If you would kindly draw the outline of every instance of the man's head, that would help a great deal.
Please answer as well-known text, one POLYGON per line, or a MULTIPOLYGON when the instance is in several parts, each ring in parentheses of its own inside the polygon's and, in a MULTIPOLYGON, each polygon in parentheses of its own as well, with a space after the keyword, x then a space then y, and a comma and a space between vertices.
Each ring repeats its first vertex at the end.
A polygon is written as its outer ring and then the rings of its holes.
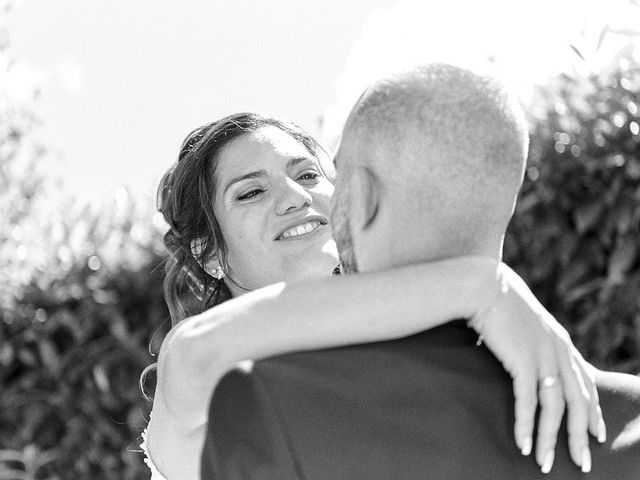
POLYGON ((366 271, 382 269, 405 264, 469 254, 500 256, 504 233, 512 214, 525 166, 528 142, 526 124, 521 109, 503 85, 492 76, 446 64, 430 64, 377 82, 368 88, 355 105, 345 125, 336 163, 339 172, 334 199, 334 232, 346 270, 366 271))

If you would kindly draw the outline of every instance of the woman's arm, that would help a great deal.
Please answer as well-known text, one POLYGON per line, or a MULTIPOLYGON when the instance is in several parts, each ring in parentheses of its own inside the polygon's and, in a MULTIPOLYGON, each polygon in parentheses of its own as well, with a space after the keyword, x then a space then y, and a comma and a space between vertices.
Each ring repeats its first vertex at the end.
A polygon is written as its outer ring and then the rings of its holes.
POLYGON ((186 320, 175 326, 164 340, 158 360, 158 380, 155 398, 165 402, 171 414, 194 427, 206 420, 201 397, 211 394, 220 377, 239 361, 250 359, 256 360, 285 353, 399 338, 442 324, 454 318, 470 318, 478 312, 489 310, 499 290, 496 275, 497 261, 482 257, 463 257, 454 259, 371 273, 339 276, 293 283, 279 283, 242 295, 186 320), (175 388, 179 379, 187 385, 180 389, 175 388))
MULTIPOLYGON (((478 257, 466 257, 384 271, 290 284, 276 284, 234 299, 181 323, 172 330, 163 343, 158 363, 158 379, 153 416, 148 432, 151 455, 168 477, 177 464, 186 465, 184 444, 197 456, 201 446, 202 436, 194 433, 205 424, 208 400, 219 379, 239 360, 262 358, 288 352, 399 338, 436 326, 454 318, 471 318, 475 327, 479 325, 489 347, 500 346, 496 353, 515 380, 517 412, 516 437, 519 447, 526 453, 530 448, 537 391, 530 392, 531 378, 535 386, 540 372, 560 372, 563 379, 569 370, 556 368, 559 362, 558 347, 564 356, 567 349, 562 343, 556 343, 537 302, 529 307, 530 298, 501 305, 498 300, 506 295, 522 296, 522 291, 504 292, 501 271, 496 260, 478 257), (493 317, 511 325, 512 337, 497 334, 497 339, 488 340, 495 332, 493 317), (524 350, 505 348, 504 343, 521 346, 523 338, 527 341, 524 350), (509 315, 499 315, 490 309, 495 304, 509 315), (506 318, 513 313, 525 319, 506 318), (542 345, 554 345, 543 350, 542 345)), ((575 380, 580 374, 571 372, 565 395, 558 389, 548 389, 541 401, 543 407, 537 451, 541 463, 553 447, 559 421, 557 411, 564 410, 564 395, 576 396, 571 387, 585 379, 575 380)), ((576 437, 584 444, 585 421, 575 422, 576 437)), ((586 406, 581 402, 575 409, 585 410, 586 406)), ((180 478, 189 478, 182 470, 180 478)))

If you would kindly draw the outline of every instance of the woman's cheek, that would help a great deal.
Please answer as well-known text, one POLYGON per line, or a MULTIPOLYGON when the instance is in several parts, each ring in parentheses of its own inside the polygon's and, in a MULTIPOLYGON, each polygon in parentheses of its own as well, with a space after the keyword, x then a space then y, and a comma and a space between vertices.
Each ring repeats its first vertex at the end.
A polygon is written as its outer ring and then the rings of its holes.
POLYGON ((334 185, 328 181, 324 181, 319 183, 308 191, 312 194, 312 195, 316 197, 315 200, 323 199, 327 198, 331 198, 333 194, 335 189, 334 185))
MULTIPOLYGON (((246 209, 238 216, 236 225, 237 227, 237 233, 236 238, 251 249, 260 249, 262 240, 267 236, 266 226, 265 222, 267 213, 256 208, 251 209, 246 209)), ((251 251, 246 253, 250 255, 251 251)))
POLYGON ((331 200, 335 190, 334 186, 328 182, 328 186, 324 186, 319 193, 320 194, 323 208, 327 211, 321 212, 328 215, 331 212, 329 212, 331 204, 331 200))
POLYGON ((326 195, 328 195, 330 197, 332 196, 335 190, 335 185, 330 182, 328 180, 325 182, 323 182, 323 189, 326 195))

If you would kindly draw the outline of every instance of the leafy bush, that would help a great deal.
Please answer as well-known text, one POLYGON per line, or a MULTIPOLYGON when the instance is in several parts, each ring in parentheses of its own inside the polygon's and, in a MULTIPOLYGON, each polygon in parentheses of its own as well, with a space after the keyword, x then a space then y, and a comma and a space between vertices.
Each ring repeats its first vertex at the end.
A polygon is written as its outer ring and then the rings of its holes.
POLYGON ((147 348, 157 351, 164 330, 168 329, 168 313, 162 297, 162 272, 158 241, 160 233, 152 226, 131 222, 133 207, 128 204, 112 215, 87 215, 86 210, 57 219, 45 232, 58 230, 63 236, 47 235, 51 258, 14 295, 11 301, 2 306, 0 328, 0 381, 2 385, 0 429, 0 461, 4 460, 0 473, 0 478, 77 478, 122 479, 147 478, 148 474, 137 447, 139 434, 146 423, 150 405, 142 396, 138 387, 139 372, 152 361, 147 348), (139 232, 145 228, 146 238, 139 232))
POLYGON ((151 404, 143 398, 138 387, 139 374, 152 360, 147 349, 157 352, 170 318, 162 297, 162 268, 161 223, 153 213, 153 200, 146 198, 130 200, 126 190, 117 191, 113 204, 99 207, 80 206, 66 196, 46 168, 50 160, 45 150, 33 140, 37 120, 30 109, 32 97, 12 93, 12 85, 21 88, 0 27, 0 219, 0 413, 0 479, 142 479, 150 476, 138 450, 138 438, 148 416, 151 404))
POLYGON ((529 165, 517 208, 505 244, 505 258, 525 279, 545 306, 568 328, 578 348, 588 360, 603 368, 635 373, 640 372, 640 116, 640 65, 630 56, 621 58, 612 70, 588 78, 564 76, 556 79, 540 95, 538 105, 546 105, 546 113, 539 118, 533 118, 529 165))

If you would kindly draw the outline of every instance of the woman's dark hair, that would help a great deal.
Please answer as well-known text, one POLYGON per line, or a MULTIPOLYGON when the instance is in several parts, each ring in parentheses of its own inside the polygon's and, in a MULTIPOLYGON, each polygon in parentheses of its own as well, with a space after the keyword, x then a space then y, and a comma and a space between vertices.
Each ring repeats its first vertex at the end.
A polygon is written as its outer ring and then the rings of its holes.
POLYGON ((182 143, 178 159, 161 178, 157 194, 157 207, 171 228, 164 236, 164 243, 170 256, 167 262, 164 283, 164 294, 174 325, 188 316, 199 313, 230 298, 230 293, 224 281, 216 279, 207 273, 203 267, 212 256, 216 256, 227 278, 232 281, 227 260, 227 246, 214 212, 215 186, 214 175, 217 165, 217 155, 222 149, 236 138, 266 126, 273 126, 290 135, 299 142, 318 160, 323 171, 330 180, 334 180, 333 166, 327 154, 312 136, 296 125, 282 120, 253 113, 238 113, 200 127, 192 131, 182 143), (201 247, 196 251, 191 246, 195 244, 201 247))

